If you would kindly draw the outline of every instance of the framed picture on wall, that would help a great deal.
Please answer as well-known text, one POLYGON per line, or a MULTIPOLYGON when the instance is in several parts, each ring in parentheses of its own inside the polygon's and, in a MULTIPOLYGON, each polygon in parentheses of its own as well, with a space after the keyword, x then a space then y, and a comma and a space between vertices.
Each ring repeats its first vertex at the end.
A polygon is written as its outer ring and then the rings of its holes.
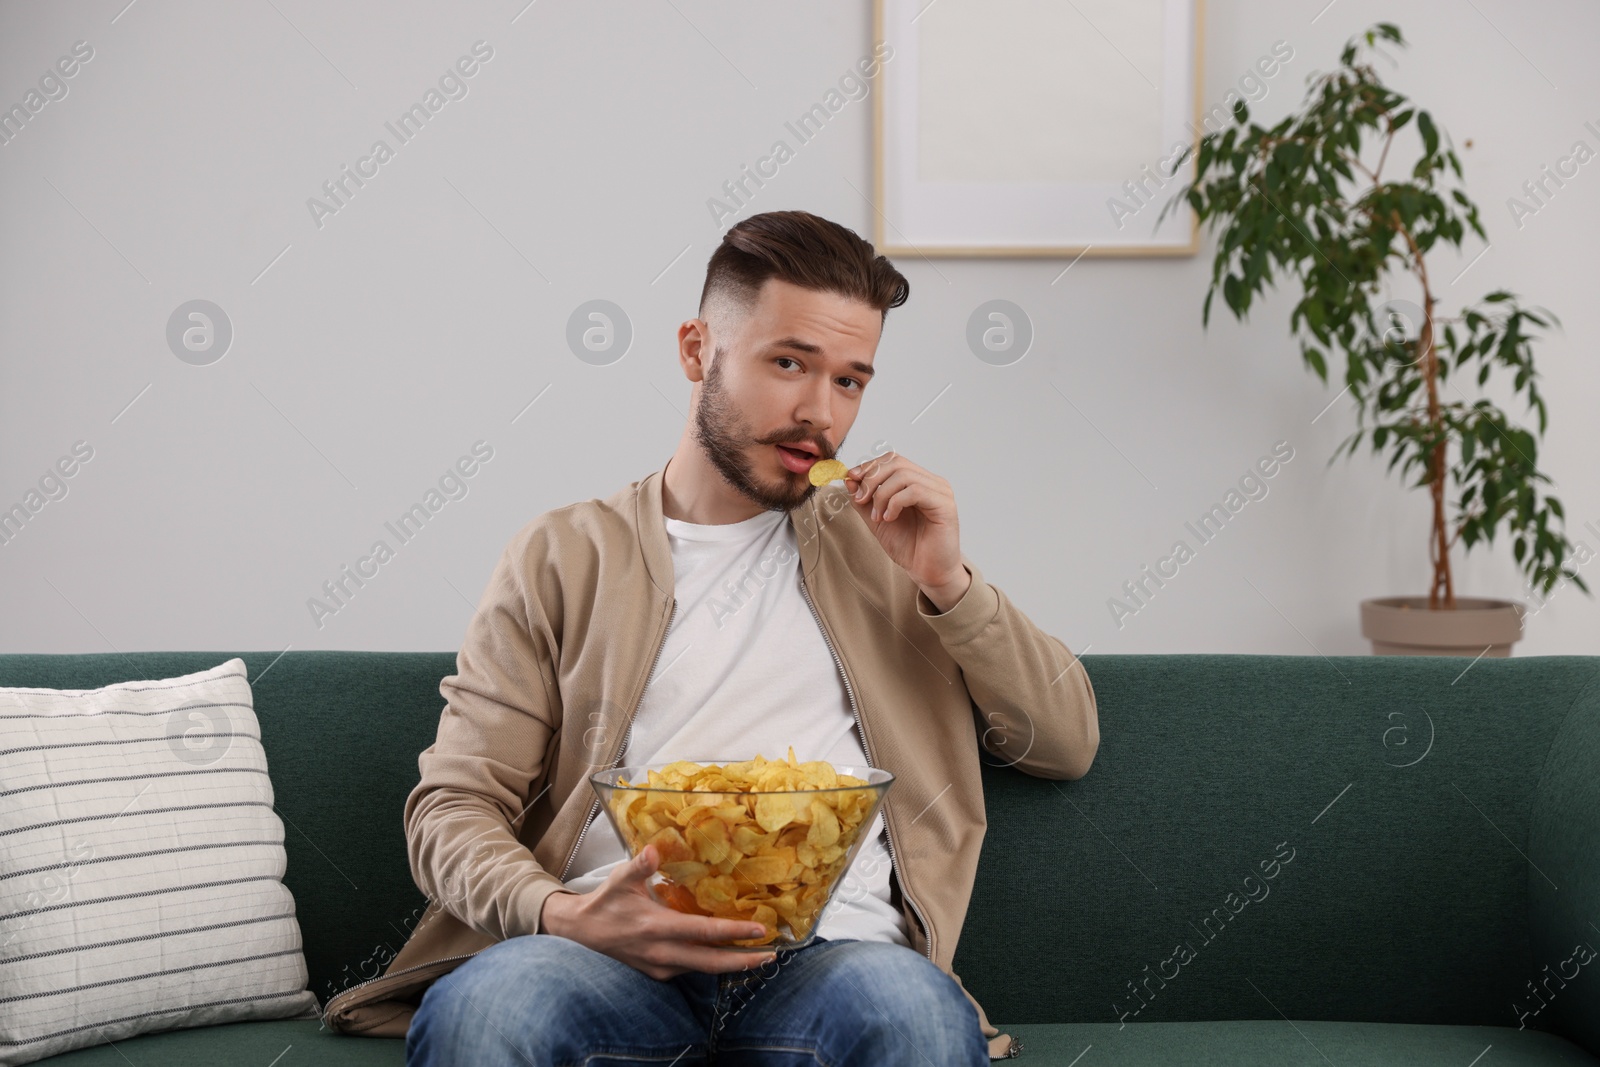
POLYGON ((1193 155, 1174 171, 1179 150, 1197 140, 1200 114, 1202 0, 875 0, 875 39, 893 49, 878 69, 874 130, 875 244, 885 254, 953 256, 1191 255, 1199 248, 1198 222, 1188 204, 1178 204, 1156 225, 1164 206, 1193 175, 1193 155))

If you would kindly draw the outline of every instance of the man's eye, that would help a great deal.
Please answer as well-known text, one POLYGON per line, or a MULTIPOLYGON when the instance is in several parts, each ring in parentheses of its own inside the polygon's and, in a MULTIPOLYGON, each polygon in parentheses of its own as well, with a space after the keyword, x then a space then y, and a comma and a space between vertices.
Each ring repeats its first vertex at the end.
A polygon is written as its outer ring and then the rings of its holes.
MULTIPOLYGON (((774 362, 780 364, 788 363, 798 365, 797 361, 790 357, 780 357, 775 358, 774 362)), ((859 380, 852 378, 842 378, 838 381, 853 383, 858 391, 863 387, 859 380)))

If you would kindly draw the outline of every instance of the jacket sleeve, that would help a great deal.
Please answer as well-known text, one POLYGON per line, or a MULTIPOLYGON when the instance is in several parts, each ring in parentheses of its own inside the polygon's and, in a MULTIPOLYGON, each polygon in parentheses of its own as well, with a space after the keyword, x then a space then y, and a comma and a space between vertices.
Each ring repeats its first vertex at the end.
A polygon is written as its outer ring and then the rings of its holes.
POLYGON ((542 905, 551 892, 566 891, 558 876, 544 869, 518 837, 515 829, 536 797, 531 788, 544 776, 547 748, 559 726, 559 704, 553 691, 552 629, 546 623, 546 606, 538 603, 529 586, 529 565, 541 557, 526 535, 517 536, 502 555, 469 625, 457 658, 456 673, 441 680, 440 691, 445 700, 434 742, 419 755, 420 779, 404 805, 404 825, 412 877, 425 895, 474 929, 498 940, 538 932, 542 905))
POLYGON ((980 745, 995 758, 1035 777, 1076 780, 1087 773, 1100 743, 1095 695, 1084 666, 1063 642, 1039 629, 1003 592, 985 580, 979 568, 963 553, 961 559, 973 580, 960 601, 942 613, 919 588, 916 593, 917 610, 956 661, 976 707, 980 745))

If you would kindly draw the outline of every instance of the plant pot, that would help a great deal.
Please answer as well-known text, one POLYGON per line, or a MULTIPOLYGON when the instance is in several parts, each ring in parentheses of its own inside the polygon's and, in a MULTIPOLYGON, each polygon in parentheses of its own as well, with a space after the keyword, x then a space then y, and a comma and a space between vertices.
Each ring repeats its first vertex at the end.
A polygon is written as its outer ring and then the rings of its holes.
POLYGON ((1368 598, 1360 602, 1361 634, 1371 640, 1374 655, 1452 655, 1509 657, 1512 644, 1521 636, 1526 607, 1522 602, 1493 598, 1456 597, 1456 609, 1429 610, 1426 596, 1368 598))

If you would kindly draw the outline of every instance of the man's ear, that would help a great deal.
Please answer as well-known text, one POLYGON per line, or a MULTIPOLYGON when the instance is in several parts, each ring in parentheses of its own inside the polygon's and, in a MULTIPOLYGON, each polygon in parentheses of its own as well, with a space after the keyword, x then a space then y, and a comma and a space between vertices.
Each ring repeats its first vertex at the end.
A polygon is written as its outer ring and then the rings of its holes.
POLYGON ((702 381, 708 368, 705 363, 711 358, 712 349, 708 325, 703 319, 693 318, 681 324, 678 332, 679 342, 679 359, 686 378, 695 383, 702 381))

